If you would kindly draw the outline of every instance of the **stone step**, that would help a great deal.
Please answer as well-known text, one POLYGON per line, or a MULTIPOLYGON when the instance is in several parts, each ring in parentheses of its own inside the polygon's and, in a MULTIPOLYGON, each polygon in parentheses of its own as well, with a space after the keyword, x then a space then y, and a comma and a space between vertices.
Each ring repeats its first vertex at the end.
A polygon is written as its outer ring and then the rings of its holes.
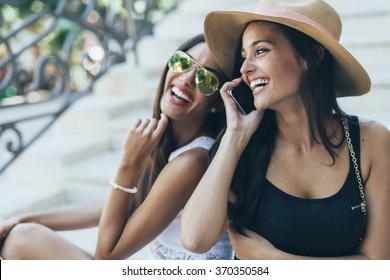
MULTIPOLYGON (((209 12, 215 10, 251 10, 252 6, 243 5, 233 6, 224 6, 220 3, 216 3, 219 1, 214 1, 212 2, 208 2, 208 4, 203 6, 203 9, 191 9, 191 7, 182 5, 186 7, 176 11, 170 16, 165 19, 155 27, 154 32, 154 37, 159 40, 170 40, 177 45, 190 37, 204 32, 204 19, 209 12), (178 28, 178 24, 185 26, 187 28, 178 28)), ((182 4, 189 3, 191 2, 185 2, 182 4)))
POLYGON ((376 73, 385 72, 390 73, 390 55, 388 55, 390 52, 390 37, 388 45, 379 45, 368 47, 350 47, 346 46, 347 48, 361 64, 365 67, 368 72, 376 73))
POLYGON ((370 92, 362 96, 352 97, 348 97, 338 98, 338 101, 342 109, 349 114, 356 115, 368 119, 377 121, 381 123, 390 129, 390 95, 388 89, 374 89, 370 92))
POLYGON ((87 96, 82 99, 71 108, 56 122, 52 128, 27 150, 11 165, 7 171, 7 181, 11 184, 21 184, 33 182, 38 183, 51 183, 56 185, 61 184, 66 168, 76 163, 94 155, 111 149, 115 141, 111 141, 111 124, 113 119, 146 107, 150 108, 151 96, 133 96, 119 95, 117 96, 87 96), (23 176, 20 176, 20 170, 24 171, 23 176))
POLYGON ((109 150, 95 155, 80 162, 68 168, 64 180, 67 187, 75 190, 84 188, 82 186, 101 187, 106 189, 109 185, 109 181, 115 174, 116 169, 120 158, 120 150, 109 150))
POLYGON ((108 136, 100 138, 93 138, 84 136, 54 135, 45 135, 25 152, 11 165, 7 171, 7 182, 12 185, 29 185, 33 183, 40 184, 51 184, 54 186, 61 186, 66 168, 71 166, 79 161, 104 151, 110 148, 110 143, 108 136))
POLYGON ((139 118, 143 119, 150 118, 152 114, 152 108, 148 108, 146 109, 138 110, 113 120, 110 126, 110 133, 111 149, 104 151, 89 158, 87 158, 67 168, 65 179, 65 184, 69 189, 70 185, 74 189, 82 185, 106 187, 108 186, 109 179, 114 176, 120 157, 121 148, 122 142, 127 131, 134 121, 139 118))
MULTIPOLYGON (((386 91, 388 96, 389 95, 390 87, 390 73, 389 68, 370 71, 370 70, 371 69, 367 68, 368 73, 369 73, 372 80, 372 89, 376 90, 377 89, 382 90, 382 89, 386 91)), ((386 104, 376 104, 380 106, 386 104)), ((388 105, 390 103, 390 99, 389 101, 388 105)))
POLYGON ((157 39, 153 36, 146 36, 139 42, 137 50, 137 54, 141 66, 146 75, 151 75, 159 76, 166 65, 167 62, 170 55, 176 50, 178 46, 193 35, 189 33, 186 37, 182 38, 177 38, 173 39, 168 37, 167 38, 157 39))
POLYGON ((241 1, 233 0, 216 0, 212 1, 206 0, 190 1, 182 1, 179 6, 177 12, 196 12, 200 14, 204 14, 210 12, 208 11, 221 10, 253 10, 256 8, 258 1, 252 0, 239 0, 241 1))
POLYGON ((389 43, 390 39, 388 30, 388 26, 390 26, 390 8, 388 11, 380 14, 370 13, 363 16, 359 16, 351 18, 342 18, 343 22, 343 29, 341 39, 341 43, 348 45, 353 45, 370 46, 378 44, 389 43))
POLYGON ((133 95, 128 94, 99 96, 87 96, 72 106, 67 113, 58 120, 54 128, 55 131, 59 134, 90 135, 89 136, 97 135, 108 136, 109 128, 112 119, 129 113, 145 107, 149 107, 151 96, 143 92, 139 94, 134 93, 133 95))
POLYGON ((390 95, 388 89, 373 89, 368 93, 362 96, 350 97, 346 97, 338 98, 338 101, 344 104, 349 106, 349 108, 354 108, 364 110, 381 110, 390 112, 390 95))
MULTIPOLYGON (((143 85, 146 81, 146 78, 143 72, 138 69, 137 65, 135 65, 134 61, 131 60, 124 63, 113 65, 111 69, 102 77, 97 80, 94 86, 93 90, 94 96, 100 96, 100 95, 113 97, 124 93, 130 95, 135 95, 139 92, 144 90, 143 85)), ((126 57, 130 59, 130 55, 126 57)))
POLYGON ((43 102, 39 102, 34 104, 32 103, 25 106, 10 106, 9 108, 5 107, 6 106, 1 107, 0 113, 0 117, 1 123, 3 123, 15 121, 15 117, 18 117, 18 119, 27 119, 36 116, 37 112, 40 112, 42 114, 51 114, 56 112, 63 106, 64 100, 63 98, 57 98, 51 101, 43 102))
POLYGON ((196 2, 192 1, 185 1, 181 2, 177 10, 173 12, 156 26, 154 29, 154 37, 157 39, 162 39, 164 40, 169 39, 177 43, 182 42, 190 37, 203 32, 203 27, 204 19, 209 12, 216 10, 251 10, 256 8, 257 3, 252 0, 234 1, 236 0, 220 0, 214 1, 204 0, 200 0, 196 2), (180 26, 185 26, 185 28, 177 28, 180 26))
POLYGON ((371 1, 363 0, 325 0, 340 13, 342 17, 359 17, 364 16, 371 13, 382 13, 385 11, 390 11, 390 2, 382 0, 369 0, 371 1))
POLYGON ((66 200, 66 192, 64 188, 58 188, 48 185, 44 186, 40 185, 31 184, 21 185, 2 184, 0 187, 1 194, 0 199, 0 221, 22 213, 31 213, 29 212, 44 210, 53 207, 62 203, 66 200))

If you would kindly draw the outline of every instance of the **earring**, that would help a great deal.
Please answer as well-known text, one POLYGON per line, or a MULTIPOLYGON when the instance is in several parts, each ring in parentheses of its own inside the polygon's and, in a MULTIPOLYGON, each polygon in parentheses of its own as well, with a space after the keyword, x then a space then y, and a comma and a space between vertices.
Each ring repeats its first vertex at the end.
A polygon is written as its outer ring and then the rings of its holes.
POLYGON ((218 111, 219 110, 215 107, 213 107, 210 112, 213 113, 217 113, 218 111))

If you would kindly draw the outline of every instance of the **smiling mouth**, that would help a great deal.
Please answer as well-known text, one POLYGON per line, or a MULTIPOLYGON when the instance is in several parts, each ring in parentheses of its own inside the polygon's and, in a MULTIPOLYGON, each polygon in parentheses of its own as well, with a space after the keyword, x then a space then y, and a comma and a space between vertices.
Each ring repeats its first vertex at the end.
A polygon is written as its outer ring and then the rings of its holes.
POLYGON ((172 94, 174 97, 174 98, 178 99, 178 100, 183 102, 190 103, 193 101, 191 97, 187 95, 178 88, 175 86, 174 85, 171 89, 172 94))
POLYGON ((264 79, 257 79, 253 81, 250 84, 250 86, 253 91, 259 88, 263 88, 268 85, 269 81, 270 80, 264 79))

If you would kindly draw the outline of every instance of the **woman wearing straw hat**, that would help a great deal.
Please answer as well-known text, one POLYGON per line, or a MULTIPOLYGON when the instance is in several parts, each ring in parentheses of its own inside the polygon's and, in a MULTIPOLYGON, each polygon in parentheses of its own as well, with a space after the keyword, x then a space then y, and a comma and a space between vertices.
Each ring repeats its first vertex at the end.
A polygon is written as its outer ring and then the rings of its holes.
POLYGON ((363 120, 348 115, 339 108, 335 97, 361 95, 369 92, 371 83, 368 74, 350 53, 339 43, 341 24, 339 16, 333 8, 321 0, 262 0, 254 13, 213 11, 205 19, 205 35, 212 54, 227 75, 237 78, 227 83, 220 89, 227 112, 227 129, 212 153, 213 160, 185 208, 182 219, 182 242, 186 248, 195 252, 206 252, 228 228, 232 244, 238 259, 300 259, 323 258, 365 259, 390 259, 390 216, 387 211, 390 198, 390 133, 385 127, 375 122, 363 120), (247 115, 240 114, 228 92, 243 80, 252 90, 256 109, 247 115))

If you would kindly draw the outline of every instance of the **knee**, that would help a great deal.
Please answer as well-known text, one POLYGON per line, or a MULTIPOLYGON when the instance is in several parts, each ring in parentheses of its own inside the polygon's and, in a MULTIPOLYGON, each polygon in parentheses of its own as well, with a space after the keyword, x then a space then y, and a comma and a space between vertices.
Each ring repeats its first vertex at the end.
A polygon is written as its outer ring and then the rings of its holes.
POLYGON ((27 239, 31 240, 31 237, 33 237, 41 232, 45 229, 45 227, 39 224, 33 223, 23 223, 15 225, 9 233, 6 239, 6 240, 11 239, 15 239, 20 240, 27 239))
POLYGON ((27 251, 25 250, 31 245, 33 240, 39 235, 44 232, 45 228, 41 225, 33 223, 21 223, 23 224, 18 224, 14 227, 12 229, 7 236, 3 244, 3 248, 1 250, 1 256, 5 258, 5 259, 9 259, 22 258, 22 254, 27 251))

